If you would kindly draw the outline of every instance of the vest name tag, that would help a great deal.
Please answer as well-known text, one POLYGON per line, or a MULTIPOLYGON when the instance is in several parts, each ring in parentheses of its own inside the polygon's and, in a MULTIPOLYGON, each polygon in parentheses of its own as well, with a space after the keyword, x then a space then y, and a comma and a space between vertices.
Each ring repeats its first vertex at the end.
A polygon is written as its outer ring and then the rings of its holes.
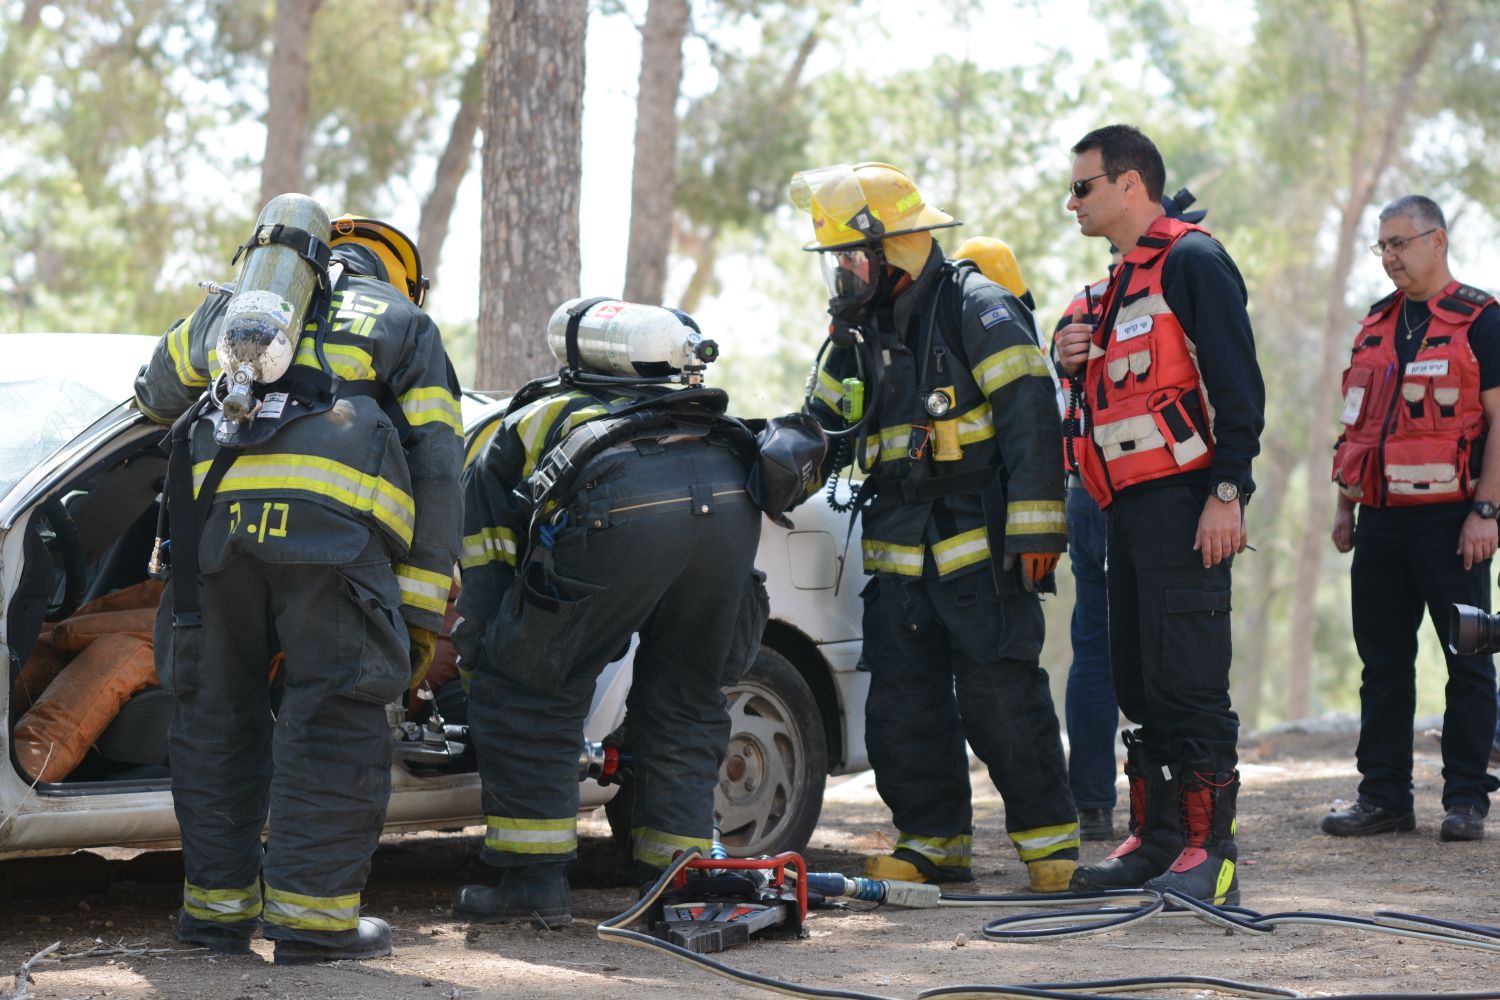
POLYGON ((1115 336, 1116 342, 1132 339, 1150 332, 1154 324, 1154 316, 1148 315, 1132 319, 1117 327, 1115 336))
POLYGON ((1449 369, 1449 363, 1447 359, 1419 361, 1409 363, 1406 367, 1406 376, 1447 376, 1449 369))

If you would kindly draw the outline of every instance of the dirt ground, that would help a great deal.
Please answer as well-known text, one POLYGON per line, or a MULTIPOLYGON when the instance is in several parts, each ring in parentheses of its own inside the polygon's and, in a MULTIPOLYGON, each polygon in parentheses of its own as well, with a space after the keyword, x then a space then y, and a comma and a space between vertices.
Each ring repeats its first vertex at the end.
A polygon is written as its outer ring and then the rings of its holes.
MULTIPOLYGON (((742 998, 772 995, 688 966, 673 958, 597 939, 595 925, 632 904, 633 891, 614 884, 615 859, 602 816, 585 822, 582 855, 572 872, 575 922, 561 931, 465 924, 447 915, 453 888, 485 874, 475 858, 480 832, 392 836, 383 841, 365 897, 367 913, 388 918, 395 927, 395 955, 381 960, 310 967, 273 967, 271 944, 257 939, 252 957, 225 958, 179 949, 171 928, 180 884, 117 884, 108 894, 0 901, 0 997, 21 961, 57 940, 68 955, 123 943, 133 949, 175 949, 167 953, 72 958, 36 969, 30 995, 39 998, 193 997, 232 1000, 318 997, 322 1000, 444 1000, 530 997, 626 1000, 649 997, 742 998)), ((1194 920, 1157 918, 1102 935, 1021 943, 986 941, 980 928, 1002 910, 944 908, 932 910, 816 911, 804 939, 759 940, 717 956, 738 968, 825 989, 907 998, 937 987, 965 984, 1026 984, 1166 974, 1210 975, 1295 989, 1307 994, 1500 991, 1500 953, 1314 925, 1284 928, 1269 936, 1232 935, 1194 920)), ((1438 843, 1440 768, 1436 743, 1417 735, 1417 832, 1343 841, 1318 833, 1318 819, 1335 801, 1354 797, 1353 733, 1328 735, 1293 733, 1250 739, 1244 747, 1239 841, 1244 905, 1263 912, 1318 910, 1365 916, 1387 909, 1500 926, 1500 827, 1481 843, 1438 843)), ((825 811, 807 852, 812 870, 857 872, 864 854, 886 846, 894 832, 866 774, 830 786, 825 811)), ((983 772, 975 772, 975 892, 1016 892, 1025 884, 1025 871, 1004 840, 1002 804, 983 772)), ((1086 843, 1085 860, 1099 859, 1111 845, 1086 843)))

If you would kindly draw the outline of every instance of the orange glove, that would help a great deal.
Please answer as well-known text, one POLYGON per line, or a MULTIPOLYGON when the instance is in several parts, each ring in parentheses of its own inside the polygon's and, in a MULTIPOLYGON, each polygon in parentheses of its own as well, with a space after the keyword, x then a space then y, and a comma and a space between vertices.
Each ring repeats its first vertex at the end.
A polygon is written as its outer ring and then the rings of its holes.
POLYGON ((1060 553, 1023 553, 1021 557, 1026 577, 1033 583, 1040 583, 1047 575, 1055 570, 1059 561, 1060 553))

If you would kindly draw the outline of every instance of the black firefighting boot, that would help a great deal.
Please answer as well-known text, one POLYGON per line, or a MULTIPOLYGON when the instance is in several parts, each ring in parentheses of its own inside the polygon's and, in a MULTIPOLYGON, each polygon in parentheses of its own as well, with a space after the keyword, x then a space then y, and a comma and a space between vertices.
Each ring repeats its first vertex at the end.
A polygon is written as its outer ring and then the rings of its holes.
POLYGON ((347 960, 363 960, 384 957, 392 953, 392 933, 389 924, 384 919, 373 917, 360 917, 352 937, 340 943, 317 944, 302 940, 281 939, 276 941, 273 962, 280 965, 317 963, 347 960))
POLYGON ((1137 888, 1167 870, 1182 849, 1183 841, 1178 825, 1178 782, 1176 773, 1170 765, 1152 760, 1137 732, 1128 731, 1121 736, 1128 752, 1124 768, 1128 782, 1130 803, 1129 836, 1103 862, 1079 867, 1072 876, 1069 888, 1074 892, 1094 892, 1106 889, 1137 888))
POLYGON ((1237 771, 1214 771, 1209 764, 1203 770, 1185 769, 1181 772, 1179 795, 1182 830, 1185 842, 1181 852, 1165 873, 1145 883, 1145 888, 1161 892, 1169 891, 1218 906, 1238 905, 1240 896, 1237 874, 1236 807, 1239 778, 1237 771))
POLYGON ((567 874, 567 862, 552 862, 506 868, 498 886, 464 885, 455 894, 452 910, 455 917, 477 922, 496 923, 529 920, 533 926, 543 929, 559 929, 571 922, 571 897, 567 874))

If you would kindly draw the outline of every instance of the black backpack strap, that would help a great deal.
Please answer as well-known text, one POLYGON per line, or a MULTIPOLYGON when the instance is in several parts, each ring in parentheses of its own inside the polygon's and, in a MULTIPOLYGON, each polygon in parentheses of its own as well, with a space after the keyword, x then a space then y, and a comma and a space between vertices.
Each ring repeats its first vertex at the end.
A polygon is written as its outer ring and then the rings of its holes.
POLYGON ((254 248, 274 244, 284 245, 292 249, 313 268, 318 278, 320 288, 327 290, 330 286, 328 273, 332 252, 328 244, 318 237, 300 228, 283 224, 258 226, 247 241, 238 247, 230 264, 235 266, 246 252, 254 248))
POLYGON ((198 493, 195 497, 190 439, 192 426, 206 409, 208 397, 206 393, 175 421, 169 434, 170 448, 166 500, 170 509, 175 512, 185 530, 172 532, 173 628, 199 628, 202 622, 197 579, 199 544, 213 496, 235 456, 232 450, 220 447, 210 464, 198 493))

